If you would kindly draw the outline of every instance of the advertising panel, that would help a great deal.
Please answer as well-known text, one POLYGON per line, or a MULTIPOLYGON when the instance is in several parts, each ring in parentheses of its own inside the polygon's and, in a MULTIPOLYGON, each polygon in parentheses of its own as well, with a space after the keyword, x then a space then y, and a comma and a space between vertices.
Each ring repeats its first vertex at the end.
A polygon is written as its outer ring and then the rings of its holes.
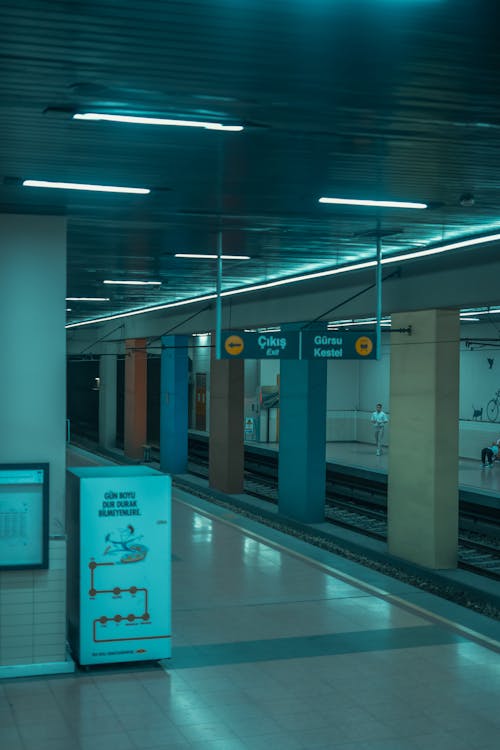
POLYGON ((80 627, 79 660, 81 664, 90 664, 168 658, 171 654, 171 478, 144 466, 121 470, 130 475, 80 478, 80 627), (143 470, 148 474, 137 477, 131 473, 143 470))

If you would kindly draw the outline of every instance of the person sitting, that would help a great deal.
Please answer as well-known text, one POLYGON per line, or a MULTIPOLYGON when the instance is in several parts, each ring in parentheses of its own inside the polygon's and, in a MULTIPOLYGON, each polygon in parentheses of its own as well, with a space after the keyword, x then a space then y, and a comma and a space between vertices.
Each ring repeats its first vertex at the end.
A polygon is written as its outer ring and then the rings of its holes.
POLYGON ((494 460, 498 460, 498 456, 500 445, 500 440, 490 446, 482 449, 481 454, 482 469, 487 466, 491 467, 494 460))

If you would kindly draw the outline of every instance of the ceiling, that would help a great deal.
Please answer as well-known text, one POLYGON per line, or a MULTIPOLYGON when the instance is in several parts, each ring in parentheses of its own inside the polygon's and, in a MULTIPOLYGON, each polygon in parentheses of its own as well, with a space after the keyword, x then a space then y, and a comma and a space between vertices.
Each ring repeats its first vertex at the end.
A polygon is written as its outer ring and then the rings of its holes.
POLYGON ((109 302, 69 302, 68 324, 215 292, 216 261, 174 258, 176 252, 216 252, 219 231, 225 253, 249 254, 250 260, 224 262, 223 290, 373 259, 375 255, 375 230, 380 220, 384 255, 397 254, 430 245, 490 233, 500 228, 500 49, 492 4, 478 0, 167 0, 31 1, 3 0, 0 11, 0 212, 65 214, 68 218, 68 296, 110 297, 109 302), (242 133, 72 120, 77 111, 193 119, 245 125, 242 133), (150 195, 116 195, 22 187, 24 178, 152 188, 150 195), (324 196, 421 201, 430 204, 426 210, 384 209, 318 204, 318 198, 324 196), (103 279, 162 281, 158 288, 103 286, 103 279), (475 205, 461 205, 460 196, 473 193, 475 205))

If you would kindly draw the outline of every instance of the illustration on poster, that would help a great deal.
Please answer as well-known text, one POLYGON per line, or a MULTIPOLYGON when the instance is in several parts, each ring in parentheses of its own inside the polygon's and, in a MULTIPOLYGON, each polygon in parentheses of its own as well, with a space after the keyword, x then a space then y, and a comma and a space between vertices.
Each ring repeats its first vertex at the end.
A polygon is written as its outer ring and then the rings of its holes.
POLYGON ((139 562, 145 559, 148 551, 148 547, 138 543, 143 537, 143 535, 135 535, 135 529, 130 523, 127 527, 108 533, 105 538, 106 545, 103 555, 120 555, 119 563, 132 563, 139 562))

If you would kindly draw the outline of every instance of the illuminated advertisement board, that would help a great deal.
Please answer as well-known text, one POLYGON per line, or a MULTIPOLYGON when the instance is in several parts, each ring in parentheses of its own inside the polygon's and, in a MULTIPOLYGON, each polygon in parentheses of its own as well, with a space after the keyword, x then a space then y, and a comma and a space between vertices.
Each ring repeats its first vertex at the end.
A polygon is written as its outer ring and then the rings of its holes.
POLYGON ((49 494, 49 463, 19 463, 17 464, 0 464, 0 569, 26 569, 33 568, 46 569, 48 565, 48 516, 49 494))
POLYGON ((68 514, 68 525, 78 537, 73 544, 70 530, 70 542, 75 553, 79 550, 69 585, 77 589, 69 598, 70 625, 70 639, 79 663, 84 665, 168 658, 171 654, 171 597, 170 590, 171 568, 170 550, 171 496, 171 480, 169 476, 148 467, 85 467, 68 470, 77 482, 70 483, 70 490, 79 494, 68 514))

